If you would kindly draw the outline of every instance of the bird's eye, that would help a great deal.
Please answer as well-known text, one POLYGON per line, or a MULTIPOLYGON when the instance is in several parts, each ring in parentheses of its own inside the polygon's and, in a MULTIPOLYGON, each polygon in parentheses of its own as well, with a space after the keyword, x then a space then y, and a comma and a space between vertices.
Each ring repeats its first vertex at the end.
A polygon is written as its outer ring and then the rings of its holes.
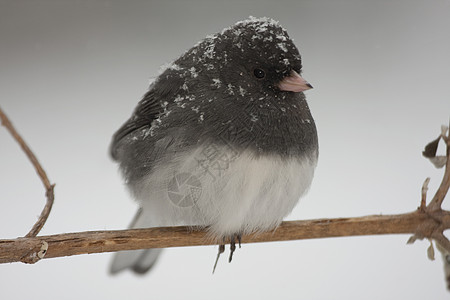
POLYGON ((256 78, 261 79, 265 77, 265 73, 264 70, 257 68, 255 69, 254 70, 254 74, 256 78))

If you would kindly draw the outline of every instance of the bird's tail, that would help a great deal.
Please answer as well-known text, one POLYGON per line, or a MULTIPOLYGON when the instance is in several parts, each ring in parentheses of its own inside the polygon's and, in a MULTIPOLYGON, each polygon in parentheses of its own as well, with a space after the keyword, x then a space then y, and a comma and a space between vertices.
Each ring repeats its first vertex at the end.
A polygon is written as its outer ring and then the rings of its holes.
MULTIPOLYGON (((143 274, 150 270, 154 265, 156 261, 162 250, 163 249, 141 249, 143 250, 138 250, 120 251, 114 254, 112 262, 110 266, 110 273, 115 274, 119 272, 128 268, 135 272, 139 274, 143 274)), ((136 214, 129 228, 146 228, 151 227, 156 225, 151 224, 151 217, 145 215, 145 213, 141 207, 136 214)))

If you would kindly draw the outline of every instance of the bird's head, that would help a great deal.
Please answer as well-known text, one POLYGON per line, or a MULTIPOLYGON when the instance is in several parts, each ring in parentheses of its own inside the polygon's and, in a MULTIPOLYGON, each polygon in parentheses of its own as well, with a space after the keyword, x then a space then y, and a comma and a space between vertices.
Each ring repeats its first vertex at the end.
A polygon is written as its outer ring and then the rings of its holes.
POLYGON ((225 81, 232 81, 234 77, 242 84, 251 89, 258 90, 263 93, 271 91, 276 92, 301 92, 313 87, 301 77, 302 67, 301 57, 297 48, 285 29, 280 26, 276 21, 266 18, 251 18, 247 20, 239 22, 232 27, 225 30, 216 37, 217 40, 216 45, 218 53, 226 53, 221 61, 227 61, 221 66, 229 71, 223 74, 234 74, 225 78, 225 81))
POLYGON ((302 67, 301 57, 297 48, 285 29, 280 26, 277 21, 267 18, 251 18, 241 21, 219 33, 207 37, 185 53, 169 67, 168 73, 172 79, 177 77, 185 81, 180 85, 185 91, 192 90, 214 90, 218 98, 244 98, 248 100, 260 100, 264 98, 286 98, 292 93, 302 92, 313 87, 301 77, 302 67))

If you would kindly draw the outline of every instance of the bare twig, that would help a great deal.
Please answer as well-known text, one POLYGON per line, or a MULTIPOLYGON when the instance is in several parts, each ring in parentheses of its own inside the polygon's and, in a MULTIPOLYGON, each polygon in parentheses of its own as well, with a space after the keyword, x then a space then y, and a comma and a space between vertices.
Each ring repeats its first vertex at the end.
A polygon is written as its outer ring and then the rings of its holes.
MULTIPOLYGON (((207 245, 219 244, 224 242, 211 240, 207 231, 181 226, 179 227, 168 227, 111 231, 98 231, 71 233, 30 238, 21 238, 9 240, 0 240, 0 263, 19 262, 33 263, 27 258, 35 257, 42 247, 44 240, 48 245, 48 249, 44 258, 49 258, 94 253, 141 249, 207 245)), ((415 233, 418 227, 422 228, 421 233, 427 237, 432 235, 438 226, 450 227, 450 212, 443 212, 436 216, 431 216, 418 210, 414 212, 405 214, 380 216, 381 215, 352 218, 326 219, 283 222, 275 231, 248 235, 242 237, 242 243, 249 243, 279 241, 348 236, 415 233), (435 219, 439 218, 439 224, 435 219)))
POLYGON ((450 253, 447 251, 442 247, 441 246, 438 240, 436 240, 436 247, 441 253, 444 265, 445 281, 446 279, 447 289, 449 289, 450 291, 450 253))
POLYGON ((435 218, 437 225, 432 231, 430 236, 429 228, 425 229, 424 226, 418 227, 414 235, 410 238, 408 242, 411 243, 418 239, 428 238, 430 241, 430 246, 428 249, 428 257, 432 260, 434 260, 434 250, 432 240, 436 242, 437 249, 440 251, 443 258, 447 287, 450 291, 450 242, 444 234, 444 231, 449 228, 442 223, 442 219, 438 216, 447 213, 446 211, 442 210, 442 204, 447 194, 450 187, 450 131, 448 135, 449 126, 442 126, 440 136, 436 139, 428 144, 422 154, 427 158, 438 168, 445 166, 444 176, 438 189, 429 205, 426 207, 426 199, 428 188, 429 178, 426 179, 422 187, 422 197, 419 211, 435 218), (446 146, 446 156, 437 156, 437 151, 439 143, 442 138, 446 146), (424 229, 429 231, 426 233, 423 232, 424 229))
POLYGON ((47 199, 46 204, 39 217, 38 220, 34 225, 30 231, 25 237, 35 237, 40 231, 44 225, 50 213, 54 200, 54 184, 51 184, 45 172, 36 157, 23 139, 19 134, 1 108, 0 109, 0 117, 1 123, 10 133, 20 146, 27 156, 33 165, 43 184, 46 190, 46 197, 47 199))
POLYGON ((446 134, 448 127, 443 127, 442 131, 441 136, 446 145, 446 161, 444 175, 441 183, 435 195, 428 206, 428 209, 431 211, 440 210, 445 197, 450 187, 450 138, 446 134))
POLYGON ((430 181, 430 180, 429 176, 424 182, 422 186, 421 195, 421 201, 419 209, 421 212, 425 212, 426 210, 426 200, 428 189, 428 185, 430 181))

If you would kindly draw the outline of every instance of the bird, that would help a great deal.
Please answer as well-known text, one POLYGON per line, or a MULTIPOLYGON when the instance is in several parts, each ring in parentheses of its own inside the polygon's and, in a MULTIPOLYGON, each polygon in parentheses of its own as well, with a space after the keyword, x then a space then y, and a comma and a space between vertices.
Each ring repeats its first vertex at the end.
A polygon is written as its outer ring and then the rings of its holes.
MULTIPOLYGON (((246 234, 274 230, 293 209, 310 187, 318 159, 318 138, 316 126, 303 92, 313 87, 302 76, 302 60, 299 51, 285 29, 273 18, 251 16, 215 34, 209 35, 165 67, 151 84, 129 119, 113 135, 110 150, 111 157, 117 162, 130 194, 139 203, 139 209, 129 228, 143 228, 186 225, 207 230, 209 236, 220 244, 216 264, 226 242, 230 241, 230 262, 237 242, 246 234)), ((109 269, 112 274, 128 269, 142 275, 153 267, 163 249, 144 249, 116 252, 109 269)))

